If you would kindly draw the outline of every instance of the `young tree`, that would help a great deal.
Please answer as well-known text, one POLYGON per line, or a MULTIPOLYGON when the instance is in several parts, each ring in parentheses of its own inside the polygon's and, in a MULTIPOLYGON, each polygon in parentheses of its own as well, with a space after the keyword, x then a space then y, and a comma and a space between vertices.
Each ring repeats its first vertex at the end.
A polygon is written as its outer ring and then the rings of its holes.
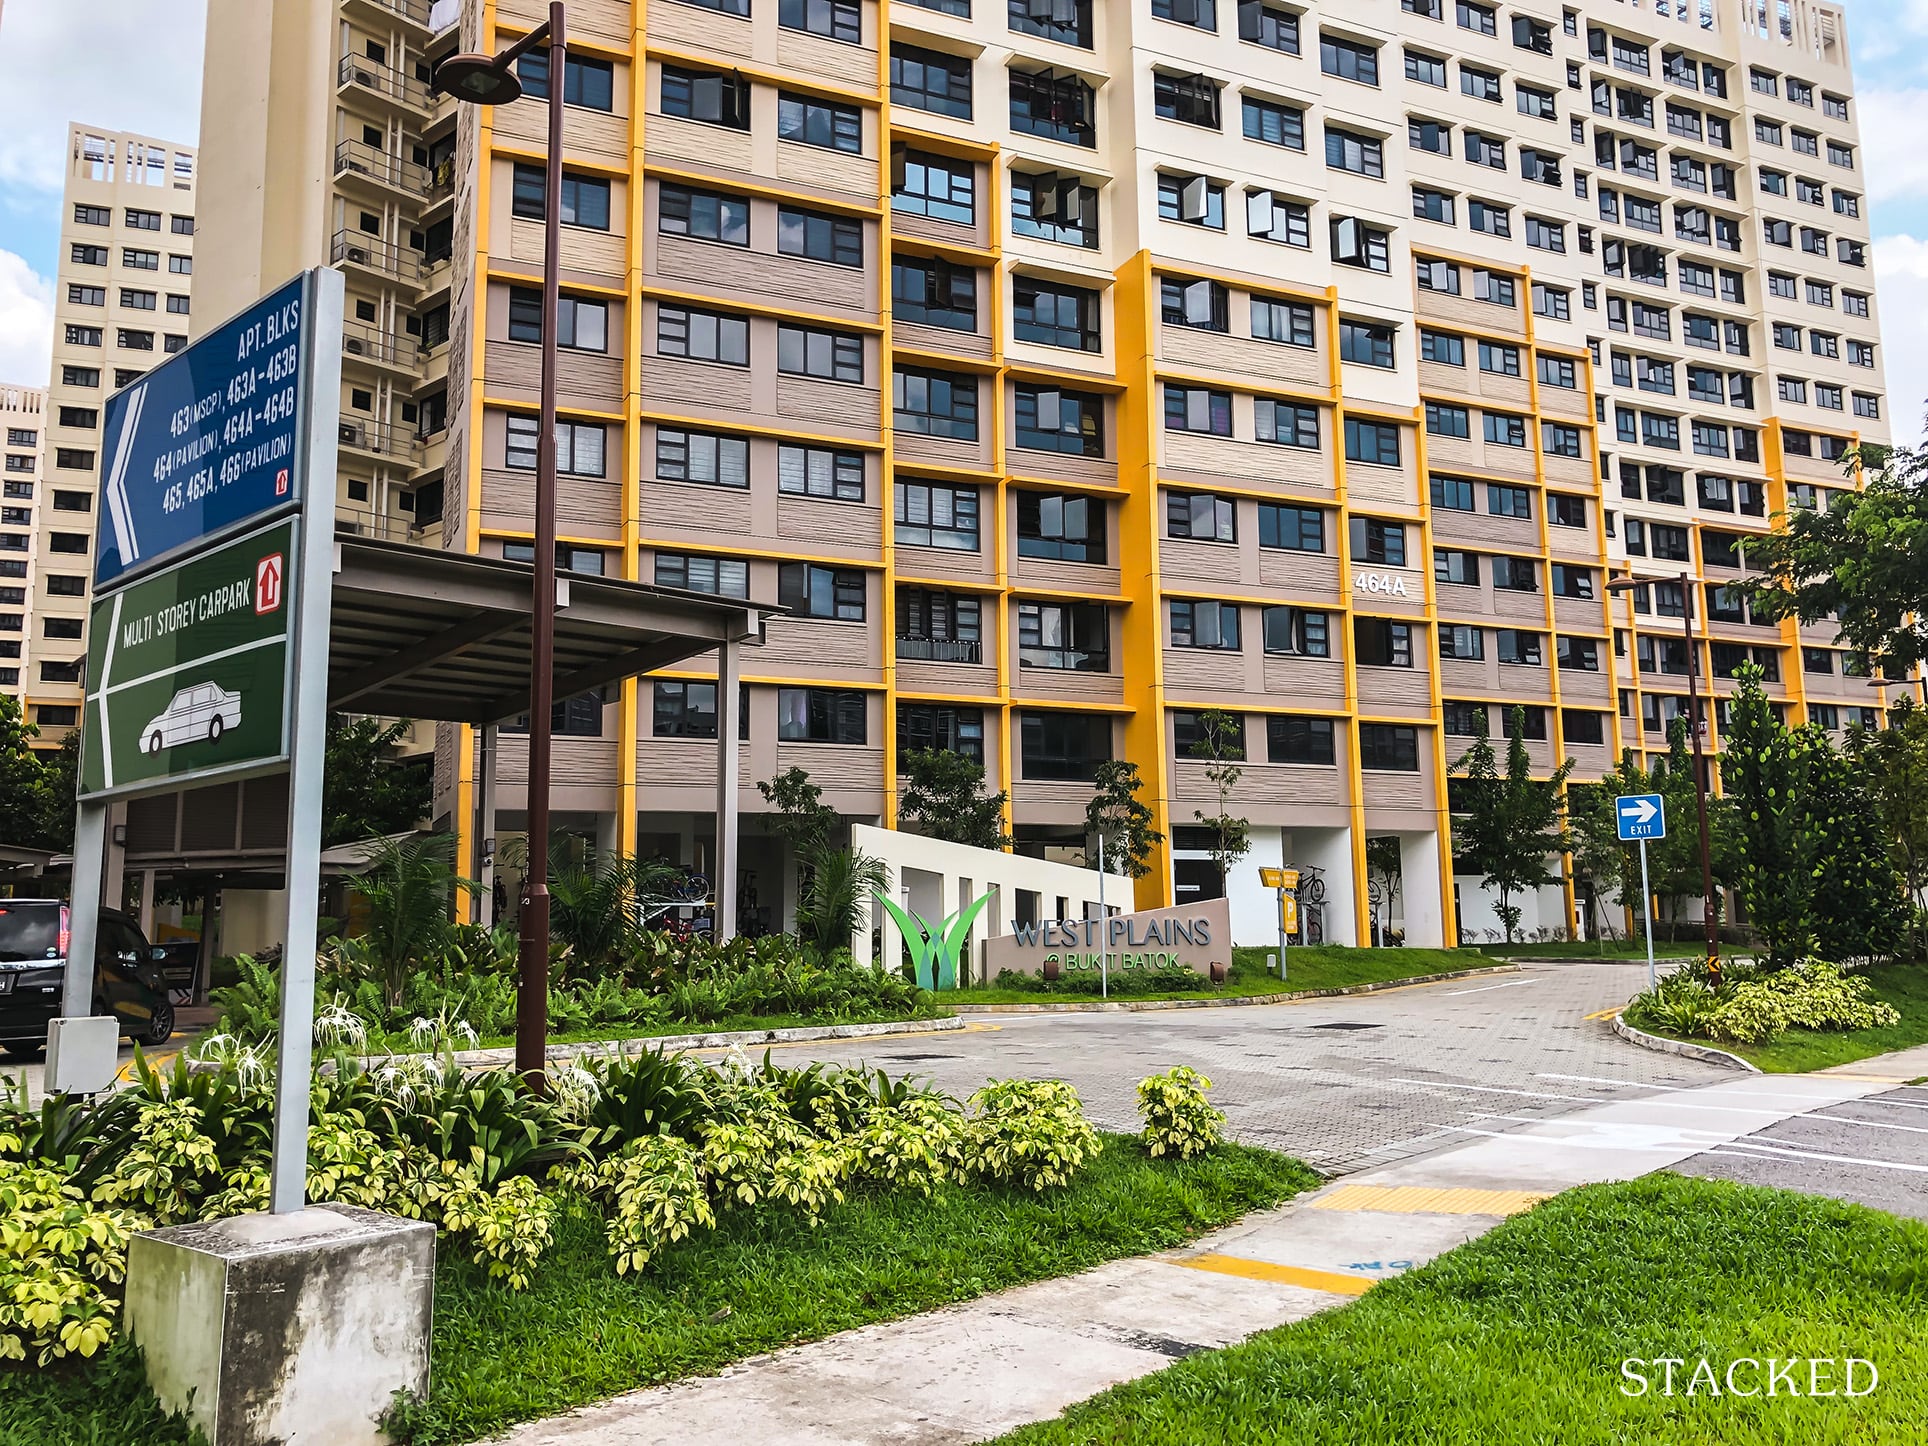
MULTIPOLYGON (((1590 900, 1594 918, 1585 920, 1585 928, 1598 923, 1605 939, 1615 937, 1613 914, 1608 903, 1627 903, 1627 891, 1623 871, 1626 847, 1619 842, 1614 798, 1622 791, 1611 785, 1616 774, 1610 774, 1606 783, 1569 784, 1567 791, 1568 842, 1579 905, 1584 916, 1590 900)), ((1631 753, 1622 755, 1621 769, 1633 770, 1631 753)))
POLYGON ((1796 616, 1806 625, 1835 619, 1840 637, 1871 670, 1902 677, 1911 666, 1928 660, 1928 446, 1887 450, 1870 446, 1850 450, 1845 466, 1865 468, 1866 485, 1860 493, 1837 492, 1826 510, 1795 509, 1782 530, 1748 544, 1748 561, 1767 576, 1756 595, 1767 611, 1796 616))
POLYGON ((1232 796, 1242 774, 1245 755, 1243 717, 1212 708, 1197 715, 1197 736, 1190 749, 1191 756, 1207 761, 1206 775, 1216 791, 1217 812, 1210 816, 1195 810, 1196 821, 1212 832, 1211 859, 1219 874, 1222 893, 1229 895, 1229 869, 1250 850, 1249 821, 1230 812, 1232 796))
POLYGON ((1928 907, 1928 711, 1903 698, 1890 712, 1888 727, 1874 733, 1856 729, 1849 738, 1851 756, 1870 788, 1882 828, 1891 842, 1894 859, 1912 901, 1910 953, 1920 954, 1920 912, 1928 907))
POLYGON ((1384 914, 1379 921, 1382 930, 1389 930, 1395 902, 1402 884, 1402 859, 1399 840, 1391 836, 1368 837, 1365 850, 1369 883, 1378 885, 1377 903, 1373 909, 1377 916, 1379 906, 1383 906, 1384 914))
POLYGON ((28 746, 39 733, 38 726, 27 721, 19 701, 11 695, 0 693, 0 839, 29 848, 50 847, 44 836, 49 808, 46 765, 40 752, 28 746))
POLYGON ((807 880, 798 903, 797 920, 799 937, 826 956, 848 948, 875 895, 888 893, 892 885, 888 866, 882 861, 851 849, 840 849, 819 842, 805 858, 807 880))
POLYGON ((1543 781, 1532 777, 1532 764, 1523 739, 1524 709, 1516 706, 1509 714, 1507 765, 1501 773, 1483 716, 1477 725, 1474 745, 1451 768, 1464 776, 1455 813, 1455 862, 1483 876, 1482 887, 1498 895, 1497 911, 1510 944, 1524 911, 1512 902, 1514 896, 1559 880, 1547 866, 1548 858, 1565 851, 1563 786, 1575 763, 1570 758, 1543 781))
POLYGON ((43 847, 59 851, 72 850, 76 810, 81 736, 77 728, 65 736, 59 748, 42 754, 44 769, 44 807, 40 829, 43 847))
POLYGON ((1165 835, 1152 827, 1154 812, 1138 797, 1143 783, 1136 763, 1107 759, 1098 765, 1094 775, 1094 796, 1087 804, 1087 834, 1104 837, 1106 867, 1137 880, 1150 872, 1150 853, 1165 835))
POLYGON ((432 756, 406 760, 396 757, 395 746, 407 735, 410 725, 407 721, 384 722, 373 718, 338 715, 329 718, 325 748, 322 844, 326 847, 414 830, 431 809, 433 796, 432 756))
POLYGON ((1856 763, 1834 747, 1824 730, 1811 724, 1798 731, 1807 738, 1810 761, 1805 809, 1807 830, 1815 841, 1817 856, 1812 892, 1816 949, 1824 959, 1835 962, 1892 956, 1907 932, 1911 916, 1890 851, 1891 844, 1874 791, 1856 763))
POLYGON ((366 868, 350 885, 367 903, 365 934, 389 1005, 401 1004, 413 966, 428 956, 449 933, 453 892, 479 892, 477 882, 457 876, 454 869, 456 838, 451 834, 373 839, 366 868))
POLYGON ((983 764, 960 753, 945 750, 917 749, 904 754, 900 761, 900 818, 919 826, 929 836, 951 842, 995 850, 1008 849, 1013 841, 1003 828, 1003 813, 1008 793, 986 794, 983 764))
POLYGON ((1760 685, 1761 671, 1749 663, 1739 670, 1740 688, 1733 700, 1720 765, 1726 792, 1734 800, 1737 886, 1770 964, 1786 966, 1810 954, 1815 946, 1812 901, 1817 850, 1805 813, 1813 754, 1812 741, 1793 734, 1775 718, 1760 685))
POLYGON ((758 792, 778 811, 770 820, 771 828, 789 843, 800 859, 806 860, 820 849, 827 846, 841 824, 841 818, 835 810, 821 803, 822 789, 811 781, 807 771, 798 765, 757 783, 758 792))

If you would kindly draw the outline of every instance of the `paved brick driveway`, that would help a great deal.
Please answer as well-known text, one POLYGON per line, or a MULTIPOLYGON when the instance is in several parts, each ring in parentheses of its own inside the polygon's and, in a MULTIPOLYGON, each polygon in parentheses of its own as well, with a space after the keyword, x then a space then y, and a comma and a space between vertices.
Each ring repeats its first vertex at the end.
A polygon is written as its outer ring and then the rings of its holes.
POLYGON ((1353 997, 1258 1007, 1119 1013, 981 1017, 967 1033, 805 1045, 778 1052, 781 1057, 856 1060, 921 1074, 960 1096, 993 1076, 1060 1077, 1076 1084, 1095 1120, 1110 1128, 1136 1129, 1135 1083, 1147 1074, 1186 1062, 1210 1076, 1234 1137, 1296 1154, 1324 1172, 1342 1173, 1428 1151, 1469 1137, 1462 1130, 1506 1130, 1521 1117, 1542 1118, 1663 1086, 1687 1086, 1732 1077, 1731 1071, 1635 1048, 1586 1015, 1623 1003, 1645 983, 1645 963, 1528 965, 1521 973, 1448 981, 1353 997))

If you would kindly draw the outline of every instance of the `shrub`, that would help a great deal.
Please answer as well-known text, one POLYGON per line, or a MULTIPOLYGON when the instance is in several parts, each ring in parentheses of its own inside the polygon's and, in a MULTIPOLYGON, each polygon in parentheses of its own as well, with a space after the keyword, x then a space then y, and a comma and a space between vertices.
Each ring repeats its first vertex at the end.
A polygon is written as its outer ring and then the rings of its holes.
POLYGON ((688 1236, 694 1229, 712 1227, 716 1218, 698 1169, 698 1154, 687 1141, 658 1134, 630 1142, 620 1153, 603 1164, 599 1173, 601 1184, 615 1206, 605 1229, 618 1274, 642 1269, 656 1252, 688 1236))
POLYGON ((1707 983, 1704 965, 1682 969, 1631 1000, 1625 1015, 1632 1024, 1690 1038, 1706 1038, 1729 1043, 1754 1044, 1770 1041, 1792 1027, 1832 1032, 1881 1027, 1898 1022, 1897 1011, 1873 997, 1867 979, 1843 973, 1835 964, 1808 957, 1788 968, 1771 970, 1738 966, 1727 968, 1725 981, 1717 992, 1707 983))
POLYGON ((1149 1076, 1137 1085, 1137 1095, 1145 1126, 1140 1137, 1153 1157, 1171 1154, 1186 1160, 1217 1145, 1225 1116, 1207 1103, 1206 1094, 1212 1083, 1188 1066, 1180 1065, 1166 1072, 1149 1076))
POLYGON ((93 1209, 56 1169, 0 1160, 0 1360, 25 1360, 31 1353, 39 1366, 68 1355, 91 1357, 112 1337, 112 1318, 119 1304, 113 1293, 124 1279, 128 1238, 150 1223, 133 1211, 93 1209))
POLYGON ((984 1178, 1036 1191, 1067 1183, 1078 1167, 1101 1148, 1097 1133, 1086 1118, 1076 1089, 1063 1081, 1006 1080, 989 1083, 970 1096, 974 1112, 967 1125, 969 1169, 984 1178))
POLYGON ((970 1136, 964 1118, 946 1102, 932 1095, 916 1095, 892 1106, 877 1109, 850 1139, 853 1175, 886 1188, 910 1190, 928 1196, 947 1179, 961 1173, 970 1136))

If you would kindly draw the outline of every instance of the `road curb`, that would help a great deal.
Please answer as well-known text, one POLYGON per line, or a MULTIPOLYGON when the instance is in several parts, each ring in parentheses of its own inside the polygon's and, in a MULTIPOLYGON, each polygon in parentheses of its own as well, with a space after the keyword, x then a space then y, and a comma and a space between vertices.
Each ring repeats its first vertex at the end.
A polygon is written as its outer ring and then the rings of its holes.
POLYGON ((1646 1033, 1626 1023, 1621 1015, 1615 1014, 1610 1022, 1612 1030, 1621 1037, 1642 1048, 1733 1068, 1746 1072, 1760 1074, 1761 1070, 1747 1061, 1733 1054, 1712 1047, 1688 1043, 1646 1033))
MULTIPOLYGON (((887 1036, 900 1034, 963 1029, 964 1020, 956 1015, 936 1018, 824 1026, 801 1026, 762 1030, 726 1031, 665 1036, 638 1036, 620 1039, 548 1045, 544 1058, 556 1062, 582 1057, 633 1055, 649 1050, 682 1051, 887 1036)), ((456 1052, 455 1061, 464 1067, 514 1064, 515 1052, 513 1045, 456 1052)))
POLYGON ((959 1003, 951 1006, 959 1015, 1040 1013, 1126 1012, 1275 1005, 1313 999, 1360 995, 1413 985, 1520 971, 1522 966, 1516 962, 1487 967, 1411 977, 1329 989, 1295 991, 1253 996, 1236 996, 1190 999, 1125 1001, 1086 1001, 1055 1003, 959 1003))

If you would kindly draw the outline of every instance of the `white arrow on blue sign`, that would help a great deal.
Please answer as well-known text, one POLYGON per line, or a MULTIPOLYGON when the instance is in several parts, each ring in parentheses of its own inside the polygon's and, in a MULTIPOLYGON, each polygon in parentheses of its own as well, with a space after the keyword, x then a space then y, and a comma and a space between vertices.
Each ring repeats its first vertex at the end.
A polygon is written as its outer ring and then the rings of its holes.
POLYGON ((1666 834, 1663 798, 1659 793, 1616 797, 1616 818, 1619 838, 1622 842, 1664 838, 1666 834))

